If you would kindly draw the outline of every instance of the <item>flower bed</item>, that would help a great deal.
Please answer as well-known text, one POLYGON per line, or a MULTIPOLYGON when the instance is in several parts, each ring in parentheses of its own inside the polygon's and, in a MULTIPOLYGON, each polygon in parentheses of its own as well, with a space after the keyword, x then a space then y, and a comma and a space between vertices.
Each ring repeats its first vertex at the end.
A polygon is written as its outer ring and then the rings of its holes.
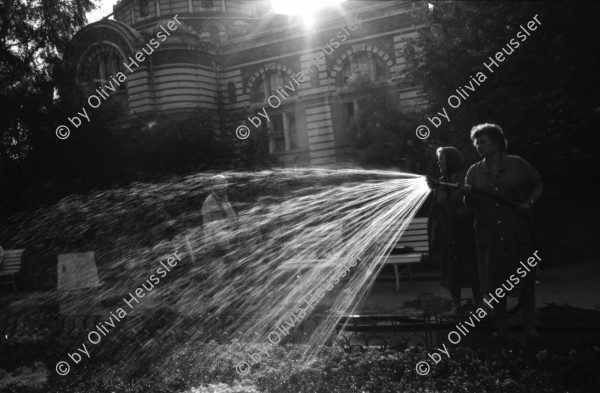
MULTIPOLYGON (((405 351, 345 350, 339 347, 324 347, 317 358, 310 361, 302 358, 303 346, 291 345, 276 348, 272 357, 254 366, 248 375, 241 377, 235 372, 234 364, 246 355, 237 344, 199 343, 167 349, 165 345, 148 357, 144 352, 145 344, 135 342, 98 355, 72 369, 69 375, 61 377, 54 372, 54 364, 35 363, 43 352, 56 350, 61 347, 60 343, 37 342, 38 351, 28 360, 30 352, 18 349, 27 343, 0 344, 0 353, 17 355, 20 364, 30 363, 33 367, 22 367, 11 372, 0 371, 0 391, 14 393, 73 393, 78 392, 101 393, 184 392, 188 393, 271 392, 349 393, 354 392, 423 392, 439 393, 460 392, 514 393, 552 392, 595 392, 600 386, 597 370, 600 364, 600 346, 582 342, 579 349, 556 347, 528 352, 502 348, 455 348, 451 358, 433 367, 429 375, 420 377, 415 371, 415 365, 424 358, 427 351, 421 348, 410 348, 405 351)), ((64 345, 72 345, 72 338, 65 338, 64 345)), ((7 360, 3 355, 4 368, 7 360)))

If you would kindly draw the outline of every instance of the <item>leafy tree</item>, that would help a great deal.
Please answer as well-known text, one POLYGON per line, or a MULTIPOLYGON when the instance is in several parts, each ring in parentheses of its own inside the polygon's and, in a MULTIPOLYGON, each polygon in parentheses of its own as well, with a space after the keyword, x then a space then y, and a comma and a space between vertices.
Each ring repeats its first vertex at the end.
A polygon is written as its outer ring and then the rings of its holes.
POLYGON ((85 14, 95 7, 92 0, 65 0, 43 1, 3 0, 0 4, 0 108, 0 185, 1 210, 7 209, 7 199, 18 200, 18 194, 26 191, 29 183, 28 173, 33 172, 28 163, 33 147, 31 137, 50 122, 49 118, 53 102, 54 88, 51 78, 61 59, 61 55, 69 43, 72 36, 86 23, 85 14))
MULTIPOLYGON (((598 144, 597 128, 600 105, 598 90, 600 61, 600 28, 595 21, 600 8, 597 2, 554 1, 550 2, 490 2, 448 1, 433 3, 433 7, 424 7, 419 14, 425 26, 414 43, 418 49, 410 59, 409 73, 423 88, 431 101, 427 116, 433 116, 444 107, 450 117, 450 123, 444 119, 439 129, 430 126, 434 140, 464 148, 469 144, 468 132, 474 124, 487 121, 496 122, 505 129, 512 152, 526 151, 531 156, 531 146, 551 143, 554 148, 564 149, 566 155, 578 144, 582 149, 598 144), (483 65, 514 38, 521 28, 536 15, 541 24, 520 46, 491 72, 483 65), (455 109, 449 107, 448 98, 480 71, 488 77, 474 92, 455 109)), ((473 149, 464 149, 474 154, 473 149)))
POLYGON ((362 164, 370 166, 396 167, 415 172, 422 172, 428 160, 427 145, 416 142, 415 129, 418 123, 414 115, 401 110, 401 105, 398 95, 394 93, 384 84, 379 84, 359 76, 350 86, 353 93, 358 98, 360 103, 358 113, 351 123, 350 132, 356 142, 355 146, 362 164))
POLYGON ((5 0, 0 3, 0 96, 3 113, 0 128, 2 135, 2 145, 0 151, 2 158, 19 158, 21 148, 27 151, 27 136, 32 131, 30 122, 32 113, 31 106, 42 112, 41 105, 49 105, 53 96, 51 76, 71 38, 86 22, 85 16, 94 6, 91 0, 26 1, 19 0, 5 0))

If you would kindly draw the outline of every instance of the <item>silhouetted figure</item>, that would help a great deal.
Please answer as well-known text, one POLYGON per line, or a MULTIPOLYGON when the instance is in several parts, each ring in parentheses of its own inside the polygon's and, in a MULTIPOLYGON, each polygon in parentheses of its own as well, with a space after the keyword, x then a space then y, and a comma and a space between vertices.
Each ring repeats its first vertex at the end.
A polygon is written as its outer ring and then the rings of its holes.
MULTIPOLYGON (((429 212, 428 229, 430 244, 430 257, 439 264, 441 271, 441 285, 450 291, 453 304, 451 314, 462 314, 461 295, 461 288, 466 287, 472 288, 475 306, 480 307, 482 303, 482 297, 479 286, 474 226, 473 228, 474 211, 463 204, 462 197, 457 189, 446 187, 434 187, 432 183, 428 183, 434 191, 433 196, 434 200, 429 212)), ((455 147, 442 147, 437 150, 438 164, 442 175, 440 181, 455 183, 462 183, 466 174, 466 165, 460 152, 455 147)))
MULTIPOLYGON (((212 193, 207 197, 202 206, 202 213, 204 229, 204 239, 210 255, 215 259, 223 258, 234 250, 235 246, 236 231, 238 227, 238 218, 227 198, 227 189, 228 185, 226 176, 218 175, 211 178, 212 186, 212 193)), ((223 266, 219 266, 219 275, 223 275, 224 271, 223 266)), ((230 266, 225 266, 225 268, 230 268, 230 266)))
MULTIPOLYGON (((524 319, 525 331, 528 336, 538 337, 534 324, 535 300, 535 268, 524 277, 518 277, 516 273, 521 261, 525 261, 536 251, 531 212, 532 208, 542 195, 543 187, 539 172, 523 159, 517 156, 506 155, 507 141, 499 125, 485 123, 475 126, 471 131, 471 138, 479 154, 483 159, 469 168, 466 178, 465 195, 464 202, 475 210, 475 225, 481 290, 487 293, 503 287, 510 295, 519 297, 524 319), (471 192, 471 187, 481 189, 517 203, 519 208, 515 209, 494 199, 471 192), (514 279, 507 282, 512 274, 514 279)), ((507 332, 506 317, 506 296, 502 296, 494 307, 496 312, 497 330, 496 337, 505 337, 507 332)))

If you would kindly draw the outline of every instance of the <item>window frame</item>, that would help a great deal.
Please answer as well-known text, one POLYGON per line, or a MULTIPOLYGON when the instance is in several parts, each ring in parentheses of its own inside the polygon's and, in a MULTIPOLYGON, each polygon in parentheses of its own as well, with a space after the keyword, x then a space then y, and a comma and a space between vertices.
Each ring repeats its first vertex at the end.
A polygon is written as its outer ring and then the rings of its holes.
POLYGON ((363 72, 358 69, 360 65, 366 65, 367 67, 366 73, 372 82, 377 82, 386 81, 389 77, 389 73, 387 68, 383 59, 371 52, 362 51, 362 52, 354 53, 348 57, 346 61, 342 65, 337 82, 337 86, 340 88, 348 88, 349 85, 348 80, 352 79, 355 75, 363 72), (357 62, 364 57, 368 58, 366 64, 357 62), (347 75, 349 69, 349 75, 347 75))
POLYGON ((201 7, 206 10, 212 10, 214 7, 214 1, 212 0, 202 0, 201 3, 201 7))
POLYGON ((262 128, 268 134, 269 154, 272 155, 283 154, 300 150, 299 149, 295 110, 291 110, 270 114, 271 121, 265 124, 263 121, 262 128), (276 129, 275 126, 279 121, 274 119, 281 119, 281 129, 276 129))
POLYGON ((236 104, 237 102, 237 94, 236 89, 235 82, 230 82, 227 84, 227 88, 228 94, 229 104, 236 104))
MULTIPOLYGON (((123 70, 118 66, 121 64, 119 55, 112 53, 108 53, 98 59, 94 75, 92 75, 90 84, 92 91, 108 84, 112 77, 117 80, 116 75, 123 70)), ((125 90, 125 81, 116 86, 117 91, 121 91, 125 90)))
POLYGON ((220 43, 221 41, 221 31, 219 27, 215 25, 212 25, 208 26, 207 30, 209 34, 209 38, 212 42, 216 43, 220 43))
POLYGON ((149 0, 139 0, 138 5, 139 3, 140 13, 140 17, 145 18, 149 16, 150 14, 149 4, 149 0))
POLYGON ((255 82, 252 90, 251 99, 251 103, 255 104, 258 103, 262 103, 266 102, 268 98, 272 95, 277 95, 275 91, 279 88, 283 88, 286 84, 287 85, 292 81, 291 77, 284 72, 280 70, 270 70, 263 73, 260 78, 255 82), (281 81, 281 85, 273 87, 272 85, 272 81, 271 77, 275 75, 279 75, 281 81), (260 99, 259 96, 260 91, 259 87, 264 86, 264 98, 260 99))

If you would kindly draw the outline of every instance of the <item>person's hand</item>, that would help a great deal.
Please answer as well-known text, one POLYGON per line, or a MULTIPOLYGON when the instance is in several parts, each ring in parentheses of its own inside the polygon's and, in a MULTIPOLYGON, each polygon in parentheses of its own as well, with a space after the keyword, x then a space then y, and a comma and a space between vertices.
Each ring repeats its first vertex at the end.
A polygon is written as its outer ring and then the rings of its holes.
POLYGON ((525 215, 529 214, 532 208, 532 206, 530 202, 523 202, 525 203, 520 203, 517 208, 516 211, 518 214, 525 215))
POLYGON ((439 185, 437 184, 436 184, 433 178, 429 176, 426 176, 426 180, 427 186, 428 186, 430 190, 435 190, 435 188, 439 185))
POLYGON ((468 184, 464 184, 461 188, 460 186, 459 192, 463 195, 471 194, 472 190, 472 187, 468 184))

